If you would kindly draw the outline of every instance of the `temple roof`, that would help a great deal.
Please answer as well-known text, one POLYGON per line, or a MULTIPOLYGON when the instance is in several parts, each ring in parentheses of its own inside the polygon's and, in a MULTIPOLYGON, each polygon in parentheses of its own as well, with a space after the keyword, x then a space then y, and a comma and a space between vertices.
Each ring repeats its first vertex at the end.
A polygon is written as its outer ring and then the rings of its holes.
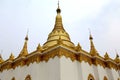
POLYGON ((73 47, 71 48, 75 47, 73 43, 71 41, 69 35, 65 30, 62 23, 62 16, 60 15, 61 11, 60 6, 59 8, 59 4, 58 2, 58 7, 56 11, 57 13, 55 21, 55 23, 54 27, 52 31, 48 36, 47 42, 45 44, 44 42, 43 48, 46 49, 53 46, 58 44, 59 39, 61 39, 62 44, 63 44, 69 47, 73 47))

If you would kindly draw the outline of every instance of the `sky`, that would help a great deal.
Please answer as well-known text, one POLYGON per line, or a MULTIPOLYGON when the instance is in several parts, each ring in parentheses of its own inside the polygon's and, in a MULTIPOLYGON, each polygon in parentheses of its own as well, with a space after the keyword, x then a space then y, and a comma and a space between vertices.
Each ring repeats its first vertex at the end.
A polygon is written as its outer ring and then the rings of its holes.
MULTIPOLYGON (((90 47, 89 34, 89 28, 91 31, 91 33, 94 39, 93 40, 96 48, 99 54, 103 57, 106 52, 108 53, 110 57, 114 59, 116 55, 116 53, 120 55, 120 0, 60 0, 60 7, 62 11, 61 13, 65 30, 69 33, 71 40, 76 46, 78 42, 79 42, 83 49, 89 52, 90 47)), ((3 58, 4 59, 8 59, 11 53, 13 53, 16 57, 19 55, 24 43, 24 39, 27 33, 28 28, 29 30, 28 34, 29 38, 28 45, 28 49, 29 53, 30 53, 35 50, 36 50, 36 48, 39 43, 42 45, 46 42, 48 35, 52 30, 54 26, 57 6, 58 0, 0 0, 0 52, 3 58)))

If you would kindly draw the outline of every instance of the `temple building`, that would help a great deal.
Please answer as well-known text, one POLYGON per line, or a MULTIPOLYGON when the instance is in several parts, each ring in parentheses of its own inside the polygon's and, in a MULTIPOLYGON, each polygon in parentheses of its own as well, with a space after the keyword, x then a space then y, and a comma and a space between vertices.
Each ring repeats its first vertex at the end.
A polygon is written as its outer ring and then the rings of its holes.
POLYGON ((56 11, 57 13, 55 20, 55 24, 53 30, 49 33, 47 41, 42 45, 38 44, 37 49, 30 53, 29 54, 27 49, 28 39, 28 35, 26 35, 24 44, 22 49, 17 58, 16 56, 16 59, 12 53, 11 54, 8 60, 3 60, 2 56, 0 54, 0 80, 120 80, 120 60, 118 55, 117 54, 115 59, 110 58, 107 52, 105 53, 104 57, 100 56, 100 55, 97 51, 94 44, 92 35, 91 33, 89 37, 90 43, 90 51, 88 52, 82 49, 82 47, 78 42, 78 45, 74 45, 74 44, 71 40, 69 35, 64 28, 62 21, 61 10, 58 3, 58 7, 56 11))

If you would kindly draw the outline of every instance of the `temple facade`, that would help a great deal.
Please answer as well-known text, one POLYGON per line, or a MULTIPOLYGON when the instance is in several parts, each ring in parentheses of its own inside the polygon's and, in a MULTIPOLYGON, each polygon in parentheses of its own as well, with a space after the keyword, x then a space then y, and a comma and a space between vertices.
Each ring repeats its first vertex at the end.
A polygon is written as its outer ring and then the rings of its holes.
POLYGON ((28 54, 27 47, 28 39, 28 35, 26 35, 24 44, 23 48, 18 56, 15 59, 13 54, 10 55, 9 59, 5 60, 0 56, 0 80, 120 80, 120 60, 118 55, 117 54, 115 59, 110 58, 107 52, 105 53, 104 57, 100 56, 95 47, 93 42, 93 38, 91 34, 90 34, 89 38, 90 42, 90 51, 88 52, 82 49, 81 45, 78 42, 78 45, 74 45, 74 44, 71 40, 69 35, 64 28, 62 22, 61 10, 58 3, 58 7, 56 11, 57 13, 55 20, 55 24, 53 30, 49 33, 47 41, 41 46, 39 43, 37 47, 33 52, 29 53, 28 54))

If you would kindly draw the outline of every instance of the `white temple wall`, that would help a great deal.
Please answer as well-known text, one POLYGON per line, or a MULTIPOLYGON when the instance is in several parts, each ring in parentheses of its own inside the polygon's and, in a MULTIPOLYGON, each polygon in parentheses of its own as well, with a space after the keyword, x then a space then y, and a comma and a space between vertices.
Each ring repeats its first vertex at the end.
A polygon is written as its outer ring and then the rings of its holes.
POLYGON ((96 80, 100 80, 99 79, 98 69, 96 65, 92 65, 94 73, 96 80))
POLYGON ((61 73, 60 71, 61 75, 60 73, 61 77, 61 80, 81 80, 80 77, 81 76, 77 74, 80 73, 81 73, 78 69, 78 61, 71 61, 70 58, 68 58, 62 57, 60 60, 60 69, 61 73))
POLYGON ((25 77, 28 75, 30 75, 32 79, 33 80, 60 80, 60 61, 58 57, 53 58, 55 59, 51 59, 47 62, 42 62, 38 63, 34 62, 35 63, 28 65, 30 66, 17 67, 13 70, 14 69, 7 70, 9 71, 5 70, 1 73, 0 74, 0 79, 3 80, 11 80, 14 76, 16 80, 25 80, 25 77))
POLYGON ((111 70, 113 76, 113 80, 118 80, 119 76, 118 72, 114 69, 112 67, 111 70))
POLYGON ((120 77, 120 69, 118 72, 118 73, 120 77))
POLYGON ((81 64, 82 71, 83 77, 82 76, 83 79, 81 80, 88 80, 89 73, 90 74, 92 74, 95 79, 96 80, 94 73, 94 71, 92 65, 90 65, 86 62, 83 61, 79 64, 81 64))
POLYGON ((99 78, 98 80, 103 80, 105 75, 106 76, 108 80, 108 76, 106 71, 105 68, 101 67, 103 66, 97 65, 98 72, 99 78))

